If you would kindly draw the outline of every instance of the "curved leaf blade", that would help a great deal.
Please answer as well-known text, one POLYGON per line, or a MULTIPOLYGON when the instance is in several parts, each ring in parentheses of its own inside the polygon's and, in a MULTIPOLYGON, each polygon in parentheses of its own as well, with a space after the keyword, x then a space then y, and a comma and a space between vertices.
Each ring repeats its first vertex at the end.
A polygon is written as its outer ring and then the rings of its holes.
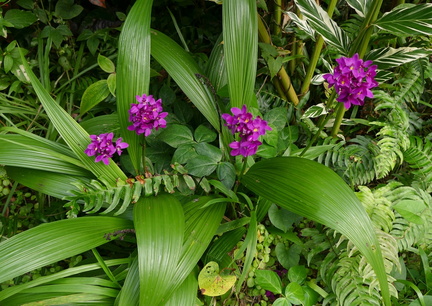
POLYGON ((365 60, 372 60, 374 65, 378 65, 378 69, 387 69, 398 66, 417 60, 417 59, 429 56, 432 52, 432 50, 425 49, 413 47, 403 47, 395 49, 396 48, 387 47, 373 50, 365 56, 365 60))
POLYGON ((386 304, 390 305, 389 289, 382 255, 379 243, 376 237, 372 223, 364 208, 353 192, 339 176, 330 169, 314 161, 295 157, 280 157, 258 162, 251 167, 242 180, 246 187, 257 194, 293 212, 311 219, 337 230, 351 240, 364 255, 374 269, 380 283, 382 295, 386 304))
POLYGON ((347 4, 353 8, 356 12, 358 14, 362 17, 365 17, 367 14, 373 2, 369 0, 346 0, 347 4))
POLYGON ((329 16, 314 0, 297 0, 295 1, 301 12, 306 18, 311 27, 319 34, 321 35, 326 43, 333 46, 346 55, 348 52, 350 43, 349 39, 347 35, 329 16))
POLYGON ((108 242, 104 235, 110 233, 123 229, 132 228, 132 223, 128 220, 112 217, 86 217, 62 220, 40 225, 36 227, 16 235, 7 240, 0 243, 0 282, 6 281, 30 271, 72 256, 79 254, 108 242))
POLYGON ((191 101, 215 129, 220 132, 220 121, 213 95, 210 88, 201 79, 204 74, 190 55, 174 41, 164 34, 152 29, 151 34, 152 43, 151 48, 151 53, 155 60, 161 64, 191 101))
POLYGON ((432 35, 432 4, 405 4, 397 7, 391 11, 386 13, 376 21, 375 25, 380 29, 394 33, 399 33, 405 35, 432 35))

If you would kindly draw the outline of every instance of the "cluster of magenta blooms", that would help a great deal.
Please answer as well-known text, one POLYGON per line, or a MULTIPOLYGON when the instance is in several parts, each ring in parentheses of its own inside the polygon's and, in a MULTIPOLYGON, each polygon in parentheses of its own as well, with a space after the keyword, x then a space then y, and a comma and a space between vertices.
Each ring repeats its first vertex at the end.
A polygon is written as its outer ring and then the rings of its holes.
POLYGON ((331 87, 335 87, 336 92, 338 95, 337 101, 343 103, 346 109, 349 109, 351 105, 363 105, 366 97, 373 98, 372 88, 378 86, 378 84, 375 80, 377 65, 372 65, 372 61, 362 61, 357 53, 352 57, 341 57, 335 61, 339 64, 335 68, 333 74, 326 74, 323 76, 330 86, 331 87))
MULTIPOLYGON (((324 78, 331 87, 335 87, 336 92, 338 95, 337 101, 343 103, 347 110, 352 105, 363 105, 366 97, 372 98, 373 96, 371 89, 379 85, 375 80, 377 65, 372 65, 372 61, 363 61, 356 53, 352 58, 342 57, 335 61, 339 64, 335 68, 333 74, 325 74, 324 78)), ((256 154, 258 147, 263 143, 258 139, 272 128, 266 122, 258 116, 254 118, 245 105, 241 109, 236 107, 230 108, 233 115, 227 114, 222 114, 222 118, 233 135, 238 135, 237 140, 230 143, 231 155, 236 156, 240 155, 246 157, 256 154)), ((129 112, 129 121, 133 123, 127 130, 134 131, 139 135, 144 134, 145 137, 149 136, 153 130, 166 127, 166 122, 165 117, 169 114, 163 111, 162 103, 161 99, 155 100, 152 95, 135 96, 138 103, 132 103, 129 112)), ((108 133, 97 135, 90 135, 91 142, 85 151, 88 156, 96 156, 95 162, 103 161, 108 166, 109 160, 116 152, 119 156, 126 147, 130 146, 119 138, 114 142, 113 139, 113 133, 108 133)))

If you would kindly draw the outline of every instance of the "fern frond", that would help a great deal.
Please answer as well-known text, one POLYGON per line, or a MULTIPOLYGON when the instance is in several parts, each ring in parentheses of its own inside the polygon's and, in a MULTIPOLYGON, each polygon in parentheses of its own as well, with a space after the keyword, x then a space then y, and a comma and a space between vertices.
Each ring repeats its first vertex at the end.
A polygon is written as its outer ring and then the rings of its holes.
POLYGON ((403 76, 395 81, 392 85, 396 85, 400 88, 395 92, 396 103, 411 102, 419 102, 422 94, 424 91, 424 80, 423 76, 417 68, 415 64, 409 64, 403 66, 407 68, 403 76))
POLYGON ((405 161, 409 166, 410 168, 415 170, 410 171, 410 174, 413 175, 413 179, 421 184, 422 188, 430 192, 432 191, 432 142, 426 139, 420 138, 421 137, 412 136, 410 139, 410 144, 408 149, 403 152, 405 161))
MULTIPOLYGON (((118 182, 118 186, 114 187, 103 185, 98 181, 93 180, 89 183, 82 183, 77 185, 79 191, 70 191, 74 195, 63 198, 70 202, 64 206, 72 207, 79 212, 79 204, 83 204, 83 211, 87 213, 95 213, 104 208, 101 214, 106 214, 116 210, 114 215, 119 215, 126 211, 130 204, 135 203, 141 196, 152 196, 156 195, 162 190, 173 194, 176 190, 185 195, 190 194, 196 187, 196 181, 186 173, 182 174, 175 173, 173 174, 164 174, 151 177, 152 178, 137 177, 138 180, 130 179, 126 182, 118 182)), ((210 187, 208 183, 201 180, 198 184, 207 192, 210 187)))

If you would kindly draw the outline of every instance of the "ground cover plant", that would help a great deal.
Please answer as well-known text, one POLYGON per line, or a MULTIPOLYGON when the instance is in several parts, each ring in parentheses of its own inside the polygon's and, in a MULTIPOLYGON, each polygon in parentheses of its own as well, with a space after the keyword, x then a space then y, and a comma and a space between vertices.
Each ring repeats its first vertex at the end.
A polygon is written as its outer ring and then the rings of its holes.
POLYGON ((431 303, 432 274, 430 268, 432 204, 431 192, 430 113, 432 6, 428 1, 297 0, 149 1, 33 1, 2 2, 0 102, 0 176, 1 182, 0 305, 391 305, 427 305, 431 303))

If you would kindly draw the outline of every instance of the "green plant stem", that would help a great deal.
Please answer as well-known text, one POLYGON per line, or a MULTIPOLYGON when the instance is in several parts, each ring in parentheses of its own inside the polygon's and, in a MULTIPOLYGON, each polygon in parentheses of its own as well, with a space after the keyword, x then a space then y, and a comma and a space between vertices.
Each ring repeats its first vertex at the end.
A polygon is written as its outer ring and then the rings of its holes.
MULTIPOLYGON (((322 36, 319 36, 316 41, 314 50, 308 66, 307 69, 305 77, 300 91, 301 95, 305 94, 309 89, 312 78, 317 64, 321 54, 322 49, 324 42, 322 36)), ((327 14, 328 14, 331 19, 335 8, 338 1, 336 0, 332 0, 329 5, 328 7, 327 14)))
MULTIPOLYGON (((291 101, 295 106, 299 104, 299 100, 297 95, 293 87, 290 79, 284 67, 282 67, 277 74, 278 81, 280 82, 280 86, 285 95, 288 99, 288 101, 291 101)), ((262 21, 260 16, 258 16, 258 30, 259 40, 265 43, 271 44, 271 40, 266 28, 262 21)))
MULTIPOLYGON (((142 157, 143 169, 143 173, 146 178, 146 139, 144 135, 143 139, 143 143, 142 146, 143 150, 142 157)), ((137 175, 139 175, 139 169, 137 169, 137 175)))
POLYGON ((94 255, 102 269, 111 281, 119 287, 117 288, 121 288, 121 286, 118 282, 113 274, 106 264, 102 257, 99 253, 96 248, 93 248, 92 251, 94 255))
POLYGON ((276 35, 280 34, 281 26, 281 18, 282 12, 281 8, 282 4, 282 0, 275 0, 274 3, 274 18, 273 31, 274 35, 276 35))
MULTIPOLYGON (((374 29, 373 24, 377 19, 383 2, 383 0, 375 0, 365 19, 360 30, 360 34, 353 43, 348 56, 353 56, 357 52, 362 59, 366 53, 370 40, 372 34, 374 29)), ((334 137, 336 136, 340 128, 341 123, 346 110, 345 108, 341 108, 338 112, 332 129, 331 135, 334 137)))

